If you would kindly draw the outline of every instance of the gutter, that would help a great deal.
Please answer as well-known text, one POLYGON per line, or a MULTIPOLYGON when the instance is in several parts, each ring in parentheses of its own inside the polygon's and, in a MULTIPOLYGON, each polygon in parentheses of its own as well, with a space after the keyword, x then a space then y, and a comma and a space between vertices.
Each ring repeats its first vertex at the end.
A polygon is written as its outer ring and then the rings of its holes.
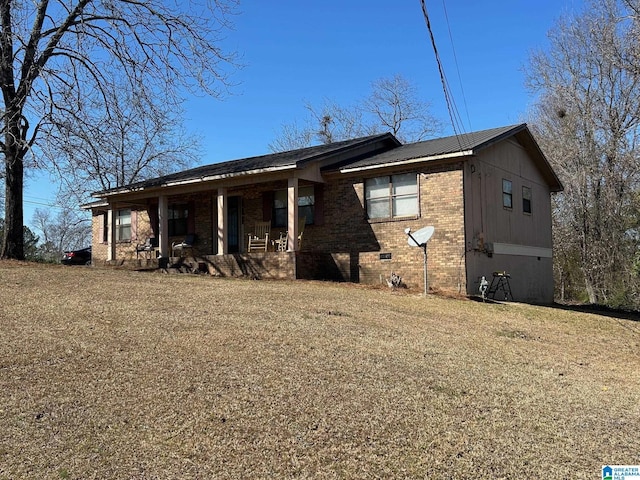
POLYGON ((444 154, 427 157, 422 157, 408 160, 404 160, 381 164, 370 165, 366 166, 341 169, 339 173, 351 173, 388 167, 392 167, 424 162, 470 156, 474 154, 473 150, 467 150, 444 154))
POLYGON ((264 173, 270 173, 288 170, 293 170, 297 169, 297 165, 286 165, 288 166, 276 167, 271 167, 262 169, 250 170, 237 173, 223 174, 198 178, 200 179, 195 179, 172 182, 168 182, 163 185, 159 187, 168 187, 188 185, 190 184, 204 182, 219 180, 247 175, 252 175, 264 173))
POLYGON ((103 192, 97 192, 91 195, 97 198, 104 198, 109 196, 118 195, 129 193, 138 193, 149 189, 166 188, 179 186, 183 186, 220 180, 250 175, 278 172, 288 170, 295 170, 297 165, 288 165, 279 167, 270 167, 261 169, 249 170, 236 173, 232 173, 209 176, 185 180, 170 181, 156 185, 142 186, 135 188, 124 188, 113 191, 103 192))

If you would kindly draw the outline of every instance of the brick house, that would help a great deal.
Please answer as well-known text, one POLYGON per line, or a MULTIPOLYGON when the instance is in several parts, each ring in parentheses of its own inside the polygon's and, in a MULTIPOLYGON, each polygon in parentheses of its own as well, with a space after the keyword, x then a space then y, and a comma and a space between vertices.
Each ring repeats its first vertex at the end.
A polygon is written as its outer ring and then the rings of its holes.
POLYGON ((514 300, 542 303, 553 302, 551 211, 550 194, 563 188, 527 127, 523 124, 403 145, 390 133, 279 153, 208 165, 93 194, 97 201, 85 206, 93 212, 93 263, 151 266, 190 260, 213 275, 342 280, 383 285, 394 271, 410 287, 422 288, 423 280, 423 249, 409 246, 405 228, 415 231, 430 224, 436 230, 428 244, 428 279, 431 289, 476 295, 481 275, 491 280, 494 271, 508 271, 514 300), (269 221, 270 240, 268 251, 247 252, 248 237, 257 222, 269 221), (189 235, 196 236, 193 248, 175 253, 171 246, 189 235), (143 260, 135 246, 152 237, 154 252, 143 260), (287 251, 276 251, 274 239, 287 238, 287 251))

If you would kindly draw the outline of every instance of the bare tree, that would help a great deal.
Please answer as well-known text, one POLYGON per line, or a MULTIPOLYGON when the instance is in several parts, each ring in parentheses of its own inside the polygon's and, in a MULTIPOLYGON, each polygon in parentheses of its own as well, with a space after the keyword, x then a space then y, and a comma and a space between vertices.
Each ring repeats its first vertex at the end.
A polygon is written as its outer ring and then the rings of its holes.
POLYGON ((50 167, 62 182, 61 188, 64 199, 73 196, 79 202, 86 201, 89 193, 126 185, 142 179, 158 176, 190 166, 196 161, 199 145, 197 139, 182 132, 179 106, 165 104, 157 97, 142 99, 134 92, 128 92, 126 83, 122 88, 115 88, 109 91, 108 111, 100 108, 98 103, 90 108, 77 108, 73 121, 60 122, 48 131, 42 149, 50 167))
POLYGON ((419 97, 417 88, 402 76, 398 75, 391 78, 384 78, 373 82, 369 96, 353 105, 347 106, 341 105, 334 101, 327 100, 319 107, 308 104, 304 105, 309 115, 301 127, 298 123, 283 125, 278 138, 269 145, 272 151, 281 151, 309 146, 315 143, 325 144, 343 140, 385 132, 391 132, 404 142, 419 141, 439 133, 442 129, 442 123, 430 114, 430 104, 419 97))
POLYGON ((269 146, 270 149, 275 152, 279 152, 299 149, 310 146, 314 140, 314 132, 307 126, 302 127, 296 123, 292 123, 290 124, 286 124, 281 127, 281 131, 279 135, 269 146))
POLYGON ((34 228, 41 232, 39 249, 40 259, 47 261, 59 261, 64 251, 69 250, 74 250, 85 246, 90 243, 91 235, 91 219, 71 208, 67 208, 62 210, 57 215, 52 216, 50 210, 37 209, 35 210, 32 221, 34 228))
POLYGON ((128 85, 126 91, 137 95, 143 104, 151 104, 145 100, 160 96, 167 105, 177 105, 179 92, 185 88, 216 95, 223 93, 227 83, 225 67, 233 64, 233 57, 219 48, 222 33, 229 27, 228 19, 236 0, 208 0, 184 2, 166 2, 162 0, 43 0, 33 1, 8 0, 0 2, 0 86, 3 102, 1 151, 4 155, 6 180, 5 217, 6 224, 0 258, 23 258, 23 180, 29 157, 34 161, 45 161, 40 155, 40 139, 53 137, 63 130, 80 132, 88 116, 82 113, 95 109, 110 113, 113 89, 128 85))
POLYGON ((438 134, 442 129, 442 125, 429 111, 431 105, 419 99, 417 88, 402 76, 396 74, 394 77, 379 79, 372 84, 372 91, 369 97, 365 100, 364 105, 365 110, 374 116, 381 130, 392 132, 401 142, 411 142, 420 141, 438 134))
POLYGON ((637 249, 638 213, 638 197, 640 177, 637 148, 640 130, 640 75, 624 62, 638 46, 638 37, 631 44, 629 33, 635 27, 628 14, 615 0, 592 0, 583 13, 573 18, 563 18, 549 34, 550 51, 533 54, 528 74, 530 86, 541 95, 533 121, 543 148, 565 184, 565 192, 556 198, 555 207, 556 272, 576 278, 577 269, 584 283, 584 289, 590 302, 612 304, 630 303, 637 292, 638 279, 633 270, 634 253, 637 249))

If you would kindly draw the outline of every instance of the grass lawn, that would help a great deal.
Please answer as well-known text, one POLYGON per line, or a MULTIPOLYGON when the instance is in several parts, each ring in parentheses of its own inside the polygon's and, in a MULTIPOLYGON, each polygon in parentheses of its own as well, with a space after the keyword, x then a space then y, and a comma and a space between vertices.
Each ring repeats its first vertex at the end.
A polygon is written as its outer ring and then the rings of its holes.
POLYGON ((257 281, 0 262, 0 479, 171 479, 382 478, 597 479, 604 464, 640 464, 640 321, 574 311, 517 304, 489 304, 333 283, 257 281))

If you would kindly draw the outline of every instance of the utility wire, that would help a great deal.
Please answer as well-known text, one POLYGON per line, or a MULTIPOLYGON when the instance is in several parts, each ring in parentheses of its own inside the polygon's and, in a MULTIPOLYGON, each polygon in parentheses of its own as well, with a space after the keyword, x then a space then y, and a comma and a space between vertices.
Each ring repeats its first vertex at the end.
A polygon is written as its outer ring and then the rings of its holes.
POLYGON ((460 118, 454 103, 453 98, 448 85, 435 40, 425 2, 425 0, 421 0, 422 11, 430 37, 436 60, 444 93, 446 103, 454 133, 457 139, 460 150, 464 150, 460 136, 463 131, 460 118))
POLYGON ((458 78, 459 85, 462 97, 465 111, 468 123, 469 130, 472 131, 473 130, 468 108, 465 94, 462 81, 458 62, 452 34, 447 10, 445 0, 442 0, 444 14, 447 25, 448 30, 455 64, 458 78))
POLYGON ((64 210, 64 208, 59 205, 54 204, 50 203, 39 202, 30 200, 23 199, 23 203, 29 204, 36 205, 44 206, 57 209, 64 210))

